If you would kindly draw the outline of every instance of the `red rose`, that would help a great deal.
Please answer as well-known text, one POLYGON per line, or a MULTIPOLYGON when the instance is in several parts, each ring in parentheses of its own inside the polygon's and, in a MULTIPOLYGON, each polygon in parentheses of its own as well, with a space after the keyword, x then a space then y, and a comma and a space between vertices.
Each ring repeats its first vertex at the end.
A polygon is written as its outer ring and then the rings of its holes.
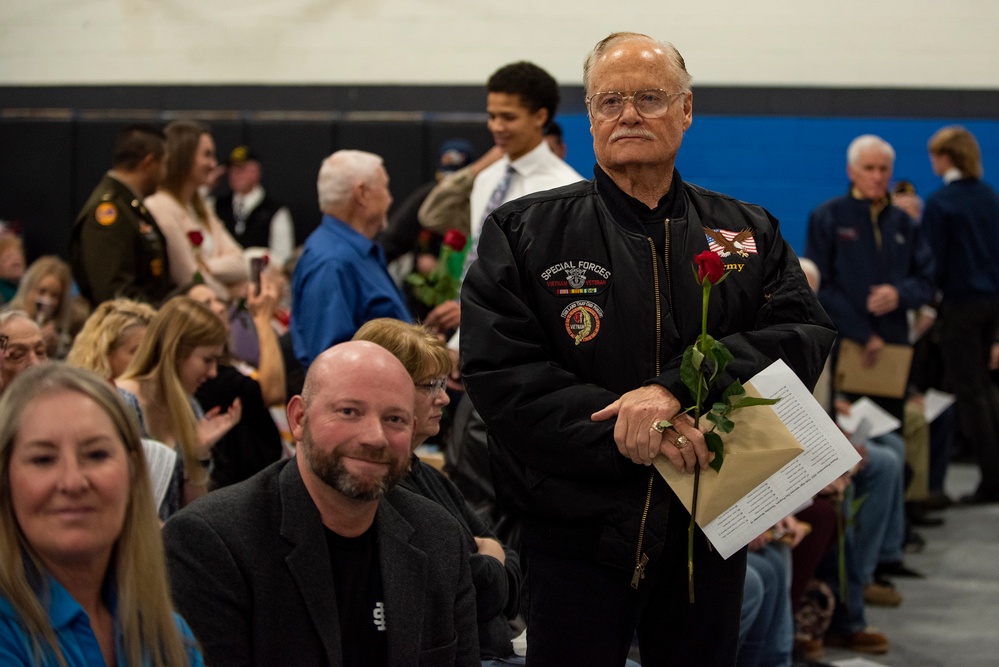
POLYGON ((195 248, 199 248, 202 244, 204 240, 203 234, 200 231, 194 230, 188 232, 187 235, 191 243, 195 248))
POLYGON ((459 231, 454 229, 450 229, 446 233, 443 240, 443 244, 451 248, 455 251, 459 252, 464 249, 467 240, 465 235, 459 231))
POLYGON ((698 270, 697 275, 698 280, 702 285, 706 281, 712 285, 718 282, 724 274, 724 266, 722 261, 717 253, 707 250, 696 256, 694 260, 698 270))

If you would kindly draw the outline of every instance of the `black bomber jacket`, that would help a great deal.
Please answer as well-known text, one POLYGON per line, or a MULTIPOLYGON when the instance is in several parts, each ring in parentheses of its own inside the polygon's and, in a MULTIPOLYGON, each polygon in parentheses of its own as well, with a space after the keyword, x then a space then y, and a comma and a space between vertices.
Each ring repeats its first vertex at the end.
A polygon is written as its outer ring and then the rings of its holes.
POLYGON ((638 223, 614 220, 592 180, 517 199, 497 209, 485 224, 479 240, 479 255, 462 286, 461 366, 468 393, 488 427, 491 465, 499 503, 525 520, 524 539, 538 547, 575 558, 589 558, 625 568, 635 567, 636 553, 662 543, 671 492, 653 468, 634 464, 619 453, 613 439, 614 421, 592 422, 589 416, 631 390, 649 383, 663 384, 687 407, 692 402, 678 375, 682 352, 700 333, 701 290, 692 271, 693 257, 708 248, 712 237, 731 276, 712 290, 707 333, 724 342, 734 356, 720 385, 726 387, 731 379, 747 380, 774 361, 782 358, 809 387, 814 386, 836 334, 831 322, 809 288, 793 251, 781 236, 777 222, 765 209, 685 183, 675 171, 673 183, 678 195, 675 218, 665 220, 665 248, 658 251, 638 223))

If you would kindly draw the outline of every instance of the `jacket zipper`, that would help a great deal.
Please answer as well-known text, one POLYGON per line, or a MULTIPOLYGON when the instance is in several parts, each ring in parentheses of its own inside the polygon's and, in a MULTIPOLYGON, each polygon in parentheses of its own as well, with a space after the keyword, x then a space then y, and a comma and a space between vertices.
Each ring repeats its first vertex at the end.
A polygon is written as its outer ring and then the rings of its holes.
MULTIPOLYGON (((649 559, 642 551, 646 523, 651 503, 655 471, 653 467, 650 472, 646 496, 641 517, 640 530, 636 550, 636 564, 631 582, 632 588, 637 589, 641 580, 645 577, 645 569, 649 559)), ((660 292, 657 255, 653 238, 647 237, 651 253, 653 265, 654 300, 656 305, 656 334, 655 373, 657 377, 661 372, 661 319, 660 292)), ((671 288, 668 257, 670 240, 669 229, 669 218, 664 223, 666 228, 664 248, 665 268, 667 280, 667 297, 672 312, 671 288)))

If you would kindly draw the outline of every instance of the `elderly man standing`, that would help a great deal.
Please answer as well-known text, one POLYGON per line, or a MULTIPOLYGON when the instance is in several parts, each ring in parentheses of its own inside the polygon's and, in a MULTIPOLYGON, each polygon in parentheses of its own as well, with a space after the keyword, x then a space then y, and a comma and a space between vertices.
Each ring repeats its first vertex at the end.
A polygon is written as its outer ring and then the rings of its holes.
POLYGON ((383 251, 372 239, 387 226, 387 212, 392 202, 388 175, 379 156, 357 150, 342 150, 334 153, 322 163, 317 182, 320 209, 324 214, 321 224, 308 238, 293 275, 293 314, 290 328, 296 357, 305 369, 322 352, 335 344, 349 340, 360 326, 372 319, 383 317, 412 321, 405 299, 388 272, 383 251))
POLYGON ((496 209, 483 228, 478 261, 470 268, 462 293, 462 361, 468 392, 489 428, 491 462, 499 501, 523 514, 523 555, 527 562, 528 661, 533 664, 622 665, 637 630, 643 665, 734 665, 745 564, 745 550, 724 561, 698 531, 694 546, 696 603, 688 603, 686 558, 688 513, 650 463, 660 453, 684 473, 708 465, 709 455, 701 433, 681 410, 693 403, 678 374, 682 353, 700 332, 701 290, 690 270, 694 256, 709 249, 708 234, 741 234, 755 241, 724 259, 734 273, 713 291, 707 327, 734 355, 729 377, 746 380, 778 358, 787 362, 807 384, 814 384, 834 335, 775 219, 763 209, 683 182, 673 165, 683 137, 692 120, 692 92, 683 59, 673 46, 636 33, 616 33, 598 43, 585 62, 584 83, 597 163, 593 180, 522 198, 496 209), (655 429, 664 418, 675 428, 655 429))
MULTIPOLYGON (((933 259, 917 224, 901 209, 891 204, 888 188, 892 176, 895 153, 890 144, 875 135, 863 135, 853 140, 847 150, 847 174, 850 180, 850 192, 821 204, 809 217, 805 255, 816 263, 822 277, 819 299, 837 327, 841 336, 864 347, 866 364, 874 366, 886 344, 908 344, 907 310, 920 307, 931 299, 933 291, 933 259)), ((904 414, 904 399, 871 397, 902 421, 904 414)))
MULTIPOLYGON (((886 345, 908 345, 909 331, 907 312, 930 301, 933 290, 933 258, 916 222, 889 201, 888 187, 892 176, 895 153, 890 144, 875 135, 861 135, 852 141, 847 150, 847 174, 850 180, 850 192, 819 205, 809 217, 805 255, 816 263, 823 280, 817 295, 844 340, 851 340, 864 348, 863 364, 876 366, 886 345)), ((902 564, 905 535, 904 490, 905 443, 898 431, 870 440, 867 444, 868 467, 856 478, 858 494, 871 496, 872 501, 861 506, 856 517, 860 573, 865 583, 864 598, 869 604, 896 605, 902 600, 885 576, 920 576, 902 564)), ((904 399, 871 395, 872 400, 904 422, 904 399)), ((859 642, 864 634, 858 610, 846 631, 848 644, 859 642)), ((850 610, 857 600, 841 607, 850 610)))
POLYGON ((458 523, 440 505, 395 486, 408 472, 414 420, 415 386, 402 364, 388 351, 372 343, 355 341, 339 345, 318 357, 306 377, 303 393, 288 402, 288 422, 299 449, 296 457, 276 463, 247 481, 216 491, 173 516, 163 530, 175 602, 201 642, 207 661, 213 665, 479 665, 475 599, 469 564, 469 547, 458 523))

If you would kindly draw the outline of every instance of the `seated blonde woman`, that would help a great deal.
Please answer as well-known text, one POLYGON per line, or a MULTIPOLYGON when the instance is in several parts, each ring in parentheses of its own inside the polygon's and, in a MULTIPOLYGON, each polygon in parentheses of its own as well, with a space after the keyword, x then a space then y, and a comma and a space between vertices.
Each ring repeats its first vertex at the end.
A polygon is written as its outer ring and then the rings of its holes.
MULTIPOLYGON (((500 543, 491 530, 462 496, 459 490, 439 471, 421 461, 414 453, 411 458, 411 471, 399 485, 435 502, 450 512, 466 531, 471 552, 470 563, 475 588, 480 648, 480 655, 484 660, 494 658, 507 659, 513 655, 512 635, 508 621, 517 615, 519 608, 519 594, 522 577, 517 554, 500 543)), ((451 402, 445 390, 446 380, 452 368, 451 357, 443 341, 428 328, 388 318, 380 318, 368 322, 357 331, 353 339, 373 342, 385 348, 400 360, 411 376, 417 389, 412 450, 439 433, 442 409, 451 402)))
POLYGON ((212 446, 241 419, 241 403, 237 400, 223 413, 218 407, 205 414, 193 396, 200 384, 217 374, 217 365, 226 341, 226 331, 219 318, 206 307, 181 295, 167 301, 152 320, 146 335, 130 365, 115 382, 121 394, 136 413, 143 436, 156 440, 175 449, 179 454, 173 480, 160 511, 161 518, 165 519, 178 509, 207 492, 212 446))
POLYGON ((89 317, 74 341, 66 360, 69 365, 90 370, 111 381, 124 373, 135 354, 156 311, 149 305, 128 299, 120 298, 101 303, 89 317))
POLYGON ((162 543, 139 434, 123 403, 109 383, 91 372, 59 364, 47 364, 24 371, 0 400, 0 543, 0 665, 35 665, 77 667, 98 665, 203 666, 202 656, 186 623, 173 612, 167 582, 162 543))

